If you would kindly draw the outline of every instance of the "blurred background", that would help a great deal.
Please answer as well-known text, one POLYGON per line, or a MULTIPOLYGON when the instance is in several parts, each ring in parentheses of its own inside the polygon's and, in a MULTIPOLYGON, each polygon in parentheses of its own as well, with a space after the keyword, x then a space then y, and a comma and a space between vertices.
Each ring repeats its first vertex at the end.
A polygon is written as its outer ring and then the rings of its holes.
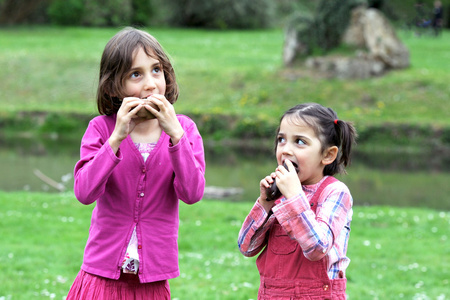
MULTIPOLYGON (((5 227, 10 217, 18 217, 22 222, 7 228, 20 229, 30 216, 18 212, 35 206, 48 209, 49 199, 57 199, 62 212, 72 205, 73 168, 79 157, 80 140, 90 119, 97 115, 95 99, 100 57, 106 43, 116 32, 126 26, 142 28, 157 38, 171 57, 181 92, 175 107, 177 113, 186 114, 196 122, 204 140, 207 163, 205 200, 219 200, 247 211, 258 195, 259 181, 276 167, 273 150, 275 130, 284 111, 301 102, 316 102, 334 109, 341 119, 354 122, 359 135, 352 164, 340 179, 350 187, 362 223, 383 230, 390 224, 373 219, 393 217, 403 230, 410 211, 422 212, 428 221, 442 220, 438 225, 429 225, 436 239, 428 242, 440 245, 434 269, 405 262, 399 272, 419 270, 437 282, 437 287, 428 290, 421 279, 413 279, 405 292, 399 283, 395 292, 376 292, 379 282, 372 283, 373 289, 362 298, 353 277, 353 299, 448 299, 448 236, 450 201, 450 72, 450 1, 366 0, 331 1, 321 0, 110 0, 0 0, 0 202, 4 207, 0 212, 5 227), (14 203, 24 205, 14 209, 14 203)), ((2 233, 9 242, 0 247, 0 262, 10 263, 21 243, 13 244, 14 236, 6 231, 2 233)), ((23 299, 10 293, 16 286, 0 286, 0 299, 23 299)), ((419 241, 428 234, 408 230, 407 237, 419 241)), ((81 230, 80 251, 74 253, 74 259, 80 260, 86 232, 81 230)), ((62 294, 70 283, 61 279, 54 279, 62 294)), ((388 271, 373 262, 372 271, 385 275, 388 271)), ((238 225, 245 215, 224 217, 238 225)), ((42 284, 36 288, 32 280, 27 285, 43 294, 42 284)), ((76 270, 80 264, 63 261, 60 265, 68 264, 76 270)), ((361 233, 361 247, 369 246, 361 233)), ((354 259, 364 263, 364 253, 354 259)), ((86 229, 88 217, 79 226, 86 229)), ((388 275, 380 281, 390 283, 388 275)), ((418 247, 417 253, 429 251, 418 247)))
MULTIPOLYGON (((1 103, 0 122, 1 161, 6 171, 0 177, 1 190, 55 191, 71 189, 71 173, 78 156, 79 142, 89 120, 96 114, 95 97, 99 58, 108 39, 123 26, 134 26, 145 29, 156 37, 171 56, 181 89, 180 101, 176 104, 177 112, 188 115, 196 121, 204 138, 208 163, 207 174, 208 184, 213 187, 211 197, 221 197, 230 194, 232 200, 253 200, 259 180, 272 170, 275 161, 272 149, 274 134, 279 118, 286 109, 300 102, 317 102, 335 109, 341 118, 355 122, 359 135, 353 167, 348 171, 353 175, 342 177, 352 188, 357 204, 384 204, 406 206, 420 206, 449 209, 448 193, 449 149, 448 63, 449 59, 448 22, 450 2, 442 1, 441 18, 438 29, 432 25, 435 14, 435 1, 367 1, 353 0, 344 2, 279 0, 237 1, 122 0, 106 1, 62 0, 16 1, 0 0, 1 58, 2 70, 0 76, 1 103), (342 42, 345 35, 356 36, 348 27, 362 28, 352 15, 353 10, 361 5, 366 9, 376 9, 387 21, 389 30, 392 26, 394 42, 399 45, 403 63, 398 67, 387 63, 377 72, 360 73, 363 64, 339 74, 337 63, 327 63, 314 68, 322 57, 345 58, 366 55, 377 56, 366 46, 350 45, 342 42), (438 188, 429 191, 429 184, 437 184, 438 188), (396 193, 395 202, 390 197, 393 189, 396 193), (420 186, 419 192, 410 186, 420 186)), ((378 67, 383 53, 368 62, 373 70, 378 67)), ((383 31, 366 34, 373 37, 378 34, 390 41, 383 31)), ((386 53, 398 50, 385 48, 386 53)), ((380 27, 376 23, 365 27, 380 27)))

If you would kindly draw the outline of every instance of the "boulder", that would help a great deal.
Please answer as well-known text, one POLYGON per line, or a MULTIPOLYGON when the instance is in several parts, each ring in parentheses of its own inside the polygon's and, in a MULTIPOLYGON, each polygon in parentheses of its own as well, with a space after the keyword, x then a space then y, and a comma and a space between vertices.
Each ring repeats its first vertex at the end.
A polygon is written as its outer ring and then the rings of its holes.
POLYGON ((400 40, 397 36, 394 29, 388 20, 379 10, 372 8, 358 7, 352 11, 352 15, 350 23, 343 37, 343 42, 347 44, 366 49, 372 58, 381 61, 386 65, 386 69, 393 68, 404 68, 408 67, 410 63, 409 58, 409 52, 405 45, 400 40))
MULTIPOLYGON (((354 56, 331 56, 313 57, 306 59, 305 65, 310 69, 326 75, 327 77, 350 78, 356 79, 382 75, 386 70, 405 68, 410 65, 409 56, 409 51, 397 36, 394 29, 388 20, 379 10, 360 6, 352 10, 350 22, 343 35, 342 42, 358 49, 354 56)), ((295 47, 290 48, 294 51, 300 49, 300 43, 296 40, 295 47)), ((298 36, 291 32, 290 34, 291 38, 298 36)), ((295 57, 295 53, 291 53, 290 58, 295 57)))
POLYGON ((383 63, 366 55, 361 55, 356 57, 318 57, 308 58, 305 62, 306 67, 316 70, 323 74, 325 74, 329 77, 333 77, 345 79, 364 79, 380 75, 384 72, 385 66, 383 63))

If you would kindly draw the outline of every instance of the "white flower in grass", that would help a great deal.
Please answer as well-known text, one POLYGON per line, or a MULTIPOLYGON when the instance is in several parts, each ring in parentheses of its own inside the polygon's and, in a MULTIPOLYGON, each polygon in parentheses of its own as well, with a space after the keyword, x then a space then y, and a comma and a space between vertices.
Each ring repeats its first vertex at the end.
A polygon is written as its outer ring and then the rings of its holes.
POLYGON ((230 286, 233 291, 237 291, 238 289, 238 288, 235 283, 231 283, 231 285, 230 286))
POLYGON ((64 277, 60 275, 57 275, 56 281, 59 283, 63 284, 67 282, 67 278, 64 277))
POLYGON ((419 294, 415 294, 412 299, 415 300, 428 300, 430 299, 426 294, 422 293, 417 293, 419 294))

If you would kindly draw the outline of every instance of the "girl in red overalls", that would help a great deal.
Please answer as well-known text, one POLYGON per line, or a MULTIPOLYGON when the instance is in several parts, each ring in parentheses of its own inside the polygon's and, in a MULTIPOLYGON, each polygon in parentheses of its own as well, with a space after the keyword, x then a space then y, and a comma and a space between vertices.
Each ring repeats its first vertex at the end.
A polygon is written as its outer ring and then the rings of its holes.
POLYGON ((282 117, 277 132, 275 152, 278 166, 274 172, 260 181, 260 195, 241 228, 238 243, 241 252, 246 256, 254 256, 262 250, 256 262, 261 278, 258 299, 345 299, 346 280, 345 273, 350 261, 346 255, 352 215, 352 198, 346 185, 333 177, 334 174, 345 173, 345 168, 350 162, 350 152, 356 138, 356 132, 352 124, 339 119, 333 110, 314 103, 298 105, 288 110, 282 117), (280 190, 278 195, 275 186, 280 190))

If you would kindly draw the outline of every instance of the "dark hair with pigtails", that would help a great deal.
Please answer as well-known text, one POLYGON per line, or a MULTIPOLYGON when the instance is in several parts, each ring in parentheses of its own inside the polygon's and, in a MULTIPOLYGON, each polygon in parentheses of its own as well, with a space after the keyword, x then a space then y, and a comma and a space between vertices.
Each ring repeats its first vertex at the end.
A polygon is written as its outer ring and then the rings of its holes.
MULTIPOLYGON (((352 146, 356 143, 357 133, 352 123, 341 120, 339 120, 335 111, 316 103, 306 103, 295 106, 286 111, 280 119, 280 123, 287 116, 294 125, 297 119, 300 119, 312 128, 321 142, 322 148, 322 152, 332 146, 338 146, 338 155, 334 162, 324 167, 324 175, 346 174, 345 167, 351 164, 351 156, 352 146)), ((280 128, 278 127, 276 136, 278 136, 280 128)), ((275 141, 275 151, 277 146, 277 141, 275 141)))

